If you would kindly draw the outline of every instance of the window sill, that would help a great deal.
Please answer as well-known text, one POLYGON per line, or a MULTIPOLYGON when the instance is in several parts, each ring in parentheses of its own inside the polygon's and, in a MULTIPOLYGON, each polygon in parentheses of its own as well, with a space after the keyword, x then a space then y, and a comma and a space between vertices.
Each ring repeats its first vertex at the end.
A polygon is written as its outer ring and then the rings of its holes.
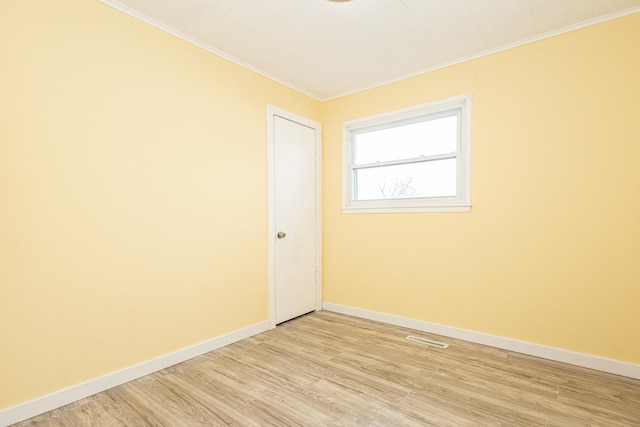
POLYGON ((470 204, 440 204, 438 205, 431 205, 395 206, 358 206, 342 207, 342 212, 347 214, 370 213, 407 213, 442 212, 446 213, 461 212, 468 212, 472 209, 470 204))

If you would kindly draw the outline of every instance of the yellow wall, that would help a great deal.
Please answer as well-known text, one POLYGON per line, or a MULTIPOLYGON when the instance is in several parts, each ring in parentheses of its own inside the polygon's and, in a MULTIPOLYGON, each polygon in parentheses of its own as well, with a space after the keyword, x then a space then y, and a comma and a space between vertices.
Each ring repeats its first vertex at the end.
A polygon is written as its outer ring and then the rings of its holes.
POLYGON ((4 408, 268 319, 267 268, 266 105, 269 103, 319 121, 321 103, 224 60, 93 0, 5 0, 0 3, 0 408, 4 408))
POLYGON ((640 107, 640 57, 637 42, 640 38, 640 13, 329 102, 323 104, 324 145, 323 150, 323 257, 324 301, 367 309, 640 364, 640 308, 640 107), (375 214, 341 214, 341 125, 345 121, 466 93, 472 93, 472 210, 468 213, 375 214))

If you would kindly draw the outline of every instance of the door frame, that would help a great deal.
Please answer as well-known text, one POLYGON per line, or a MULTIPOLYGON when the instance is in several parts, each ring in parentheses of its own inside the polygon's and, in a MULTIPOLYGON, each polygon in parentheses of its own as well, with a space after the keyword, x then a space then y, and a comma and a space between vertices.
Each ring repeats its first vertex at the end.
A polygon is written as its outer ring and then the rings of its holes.
POLYGON ((321 141, 321 124, 317 122, 271 105, 267 105, 267 142, 268 182, 268 299, 270 328, 275 328, 276 324, 276 259, 275 255, 276 245, 275 208, 275 152, 274 121, 275 117, 280 117, 311 128, 315 130, 315 243, 315 289, 316 311, 322 309, 321 252, 321 141))

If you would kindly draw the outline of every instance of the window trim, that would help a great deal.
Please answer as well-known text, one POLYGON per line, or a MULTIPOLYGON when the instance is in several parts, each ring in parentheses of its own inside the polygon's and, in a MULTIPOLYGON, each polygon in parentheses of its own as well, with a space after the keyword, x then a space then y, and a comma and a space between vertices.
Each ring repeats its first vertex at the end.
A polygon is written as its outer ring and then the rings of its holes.
MULTIPOLYGON (((343 123, 343 198, 342 213, 422 212, 469 212, 471 207, 470 195, 471 103, 471 94, 458 96, 350 121, 343 123), (455 197, 358 200, 352 200, 354 185, 353 178, 355 145, 353 136, 358 134, 360 130, 368 130, 390 128, 426 115, 436 116, 440 113, 444 114, 455 109, 460 109, 460 136, 456 152, 424 157, 424 161, 436 157, 457 158, 457 193, 455 197)), ((395 164, 404 164, 409 162, 389 161, 395 164)), ((377 164, 382 166, 386 162, 377 164)), ((362 164, 355 168, 362 168, 362 164)))

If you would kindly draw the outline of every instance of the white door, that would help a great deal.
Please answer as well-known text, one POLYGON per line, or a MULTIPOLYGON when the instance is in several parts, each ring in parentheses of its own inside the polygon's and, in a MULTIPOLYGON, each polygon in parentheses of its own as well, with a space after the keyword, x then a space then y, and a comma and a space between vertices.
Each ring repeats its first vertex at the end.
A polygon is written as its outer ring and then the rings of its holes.
POLYGON ((270 219, 271 243, 270 247, 273 252, 273 279, 275 283, 273 315, 277 324, 318 309, 318 299, 317 267, 318 261, 318 212, 316 155, 319 127, 311 123, 305 124, 279 113, 271 114, 272 150, 272 173, 273 187, 270 195, 273 202, 273 211, 270 219))

